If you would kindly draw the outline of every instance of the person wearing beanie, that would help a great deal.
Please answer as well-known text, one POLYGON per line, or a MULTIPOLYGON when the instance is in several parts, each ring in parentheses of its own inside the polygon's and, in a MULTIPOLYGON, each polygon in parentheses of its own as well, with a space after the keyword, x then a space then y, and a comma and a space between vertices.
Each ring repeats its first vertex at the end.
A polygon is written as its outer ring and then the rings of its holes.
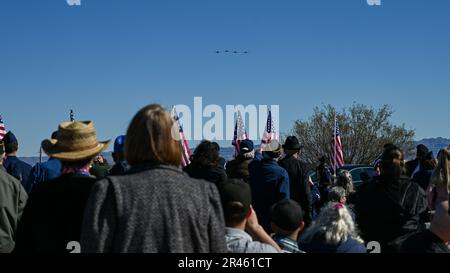
POLYGON ((259 218, 260 223, 269 234, 271 232, 270 219, 270 209, 275 203, 283 199, 290 199, 290 183, 289 176, 286 170, 278 165, 277 161, 281 154, 282 148, 279 142, 275 140, 273 140, 266 145, 264 150, 262 153, 262 159, 256 158, 249 164, 250 184, 252 192, 253 206, 259 218))
POLYGON ((289 173, 290 189, 290 198, 299 203, 304 212, 304 220, 307 227, 312 223, 312 199, 310 186, 308 172, 309 166, 300 160, 300 154, 303 147, 300 144, 299 140, 294 136, 287 136, 283 149, 286 155, 283 159, 279 161, 279 165, 285 169, 289 173))
POLYGON ((125 159, 124 149, 125 143, 125 135, 120 135, 115 139, 114 146, 114 150, 112 154, 113 159, 115 163, 115 164, 111 169, 109 172, 109 175, 117 175, 124 174, 129 168, 129 166, 125 159))
POLYGON ((28 180, 30 172, 32 168, 30 165, 22 161, 17 157, 17 153, 19 148, 19 144, 17 139, 15 135, 10 130, 3 138, 5 149, 6 154, 6 158, 3 163, 3 165, 9 174, 20 180, 24 188, 26 187, 26 183, 28 180))
POLYGON ((5 149, 3 141, 0 139, 0 236, 0 253, 9 253, 15 248, 15 240, 17 227, 28 197, 20 182, 14 177, 7 173, 2 164, 5 157, 5 149))
POLYGON ((289 253, 303 253, 305 252, 299 249, 297 241, 299 237, 305 226, 303 219, 303 212, 301 206, 294 200, 285 199, 275 204, 272 208, 271 215, 271 226, 274 233, 272 237, 277 243, 284 252, 289 253))
POLYGON ((246 139, 241 142, 239 146, 239 153, 236 158, 230 161, 226 165, 226 171, 229 178, 241 179, 248 183, 250 180, 250 176, 248 166, 255 156, 254 145, 252 140, 246 139))

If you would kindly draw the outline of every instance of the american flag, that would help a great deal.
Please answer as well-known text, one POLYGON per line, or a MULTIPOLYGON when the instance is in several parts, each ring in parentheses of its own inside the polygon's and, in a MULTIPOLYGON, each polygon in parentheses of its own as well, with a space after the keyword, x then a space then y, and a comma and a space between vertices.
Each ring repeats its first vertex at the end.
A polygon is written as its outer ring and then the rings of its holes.
POLYGON ((184 133, 183 128, 181 124, 180 119, 176 111, 175 107, 173 107, 172 112, 172 116, 176 122, 179 129, 179 135, 182 146, 182 166, 184 167, 190 164, 190 157, 191 153, 186 139, 184 133))
POLYGON ((240 111, 238 111, 237 118, 234 130, 234 135, 233 139, 232 144, 235 148, 235 156, 237 156, 239 154, 240 150, 240 143, 244 140, 248 139, 247 133, 246 133, 242 116, 240 111))
POLYGON ((261 151, 264 151, 264 149, 268 143, 269 144, 273 139, 278 140, 278 136, 275 131, 274 128, 271 112, 269 109, 266 125, 266 126, 261 142, 261 151))
POLYGON ((344 166, 343 152, 342 148, 342 144, 340 134, 340 130, 338 124, 337 116, 335 116, 333 134, 333 141, 332 145, 333 149, 332 154, 331 164, 334 171, 336 174, 336 170, 341 167, 344 166))
POLYGON ((5 126, 2 119, 1 114, 0 117, 0 140, 2 140, 6 134, 7 133, 6 130, 5 126))

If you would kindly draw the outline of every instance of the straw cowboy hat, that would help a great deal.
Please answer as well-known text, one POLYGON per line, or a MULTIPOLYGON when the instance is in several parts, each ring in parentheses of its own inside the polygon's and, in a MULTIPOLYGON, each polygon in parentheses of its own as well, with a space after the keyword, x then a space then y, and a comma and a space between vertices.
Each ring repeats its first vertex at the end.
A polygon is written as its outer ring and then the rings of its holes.
POLYGON ((110 140, 99 142, 96 137, 96 130, 92 121, 84 121, 80 122, 64 122, 60 124, 55 138, 49 139, 42 141, 42 147, 45 153, 51 157, 64 161, 78 161, 91 158, 99 154, 107 148, 111 141, 110 140))

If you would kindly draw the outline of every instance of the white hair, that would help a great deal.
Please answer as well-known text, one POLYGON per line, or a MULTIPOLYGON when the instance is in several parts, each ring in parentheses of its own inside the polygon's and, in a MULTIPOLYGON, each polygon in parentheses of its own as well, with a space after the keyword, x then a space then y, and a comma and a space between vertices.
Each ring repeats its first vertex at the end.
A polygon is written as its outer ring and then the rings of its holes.
POLYGON ((255 156, 255 152, 253 149, 252 151, 242 154, 243 158, 248 159, 253 159, 255 156))
POLYGON ((314 237, 319 235, 323 236, 327 244, 336 245, 346 241, 349 237, 363 244, 363 242, 358 233, 359 233, 350 213, 346 206, 342 204, 334 202, 330 202, 322 208, 317 220, 313 223, 311 227, 305 231, 301 238, 301 241, 306 243, 311 242, 314 237))

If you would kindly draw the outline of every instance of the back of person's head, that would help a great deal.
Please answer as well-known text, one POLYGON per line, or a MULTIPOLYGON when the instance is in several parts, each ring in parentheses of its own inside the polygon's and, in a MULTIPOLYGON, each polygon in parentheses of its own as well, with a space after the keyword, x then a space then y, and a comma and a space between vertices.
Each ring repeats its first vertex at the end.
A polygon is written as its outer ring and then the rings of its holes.
POLYGON ((75 169, 84 169, 88 167, 95 157, 105 150, 110 145, 110 140, 100 141, 97 138, 96 129, 93 121, 79 121, 75 122, 63 122, 59 124, 57 133, 52 134, 52 136, 57 138, 44 139, 41 144, 43 151, 50 157, 60 160, 63 166, 63 172, 71 172, 75 169))
POLYGON ((298 139, 296 136, 288 136, 285 141, 285 142, 282 146, 286 154, 295 154, 299 152, 303 148, 298 139))
POLYGON ((303 220, 303 212, 301 207, 296 201, 288 199, 283 199, 273 205, 271 212, 271 223, 273 231, 279 235, 288 236, 297 231, 299 228, 302 229, 304 225, 303 220))
POLYGON ((345 170, 340 170, 342 171, 339 171, 336 182, 336 185, 341 187, 345 189, 346 193, 347 196, 355 192, 353 183, 353 179, 351 174, 349 171, 345 170))
POLYGON ((115 163, 116 162, 124 160, 124 153, 125 139, 125 135, 121 135, 115 138, 114 145, 112 156, 115 163))
POLYGON ((253 159, 255 154, 254 153, 254 144, 252 140, 248 139, 246 139, 241 142, 239 146, 239 152, 242 157, 249 159, 253 159))
POLYGON ((191 159, 192 160, 191 164, 196 167, 208 169, 217 167, 219 164, 220 155, 219 152, 219 146, 217 143, 206 140, 203 140, 196 148, 191 159))
POLYGON ((263 155, 265 158, 274 159, 279 159, 282 153, 282 146, 276 139, 272 140, 267 144, 265 146, 263 151, 263 155))
POLYGON ((244 222, 249 215, 252 200, 251 195, 251 190, 249 184, 240 179, 229 179, 219 188, 226 226, 230 227, 234 227, 239 225, 244 222))
POLYGON ((420 170, 428 171, 433 170, 435 169, 437 165, 437 160, 433 157, 433 153, 434 152, 430 151, 425 156, 421 157, 419 162, 420 168, 420 170))
POLYGON ((14 153, 18 151, 18 141, 15 135, 10 131, 4 136, 3 140, 5 148, 6 155, 14 153))
POLYGON ((397 180, 405 173, 404 167, 405 167, 403 152, 399 147, 395 146, 391 146, 384 150, 383 154, 381 156, 381 174, 385 177, 390 179, 397 180))
POLYGON ((387 143, 383 145, 383 150, 384 150, 391 148, 396 146, 392 143, 387 143))
POLYGON ((181 143, 179 139, 173 136, 177 135, 172 131, 175 127, 173 126, 174 122, 169 112, 165 111, 163 107, 157 104, 152 104, 140 109, 133 118, 128 128, 125 141, 125 157, 128 163, 132 166, 137 164, 146 162, 156 164, 180 166, 181 162, 181 143))
POLYGON ((427 156, 427 155, 429 152, 429 151, 428 147, 422 144, 418 144, 420 145, 417 145, 416 150, 416 157, 420 159, 421 158, 427 156))
POLYGON ((329 202, 322 208, 318 217, 311 227, 304 233, 301 239, 302 241, 309 242, 316 236, 321 236, 327 244, 336 245, 340 243, 345 242, 349 237, 361 243, 363 242, 359 235, 359 233, 350 213, 347 207, 341 203, 329 202))
POLYGON ((328 200, 331 202, 341 203, 345 203, 346 199, 348 195, 347 191, 344 188, 340 186, 333 186, 328 193, 328 200))
POLYGON ((124 152, 125 140, 126 139, 125 135, 121 135, 117 137, 116 138, 114 142, 114 146, 113 151, 115 153, 122 153, 124 152))
POLYGON ((216 148, 219 153, 220 151, 220 145, 216 142, 212 142, 212 145, 216 148))
POLYGON ((319 162, 322 163, 322 164, 327 162, 327 160, 326 156, 322 156, 319 158, 319 162))

